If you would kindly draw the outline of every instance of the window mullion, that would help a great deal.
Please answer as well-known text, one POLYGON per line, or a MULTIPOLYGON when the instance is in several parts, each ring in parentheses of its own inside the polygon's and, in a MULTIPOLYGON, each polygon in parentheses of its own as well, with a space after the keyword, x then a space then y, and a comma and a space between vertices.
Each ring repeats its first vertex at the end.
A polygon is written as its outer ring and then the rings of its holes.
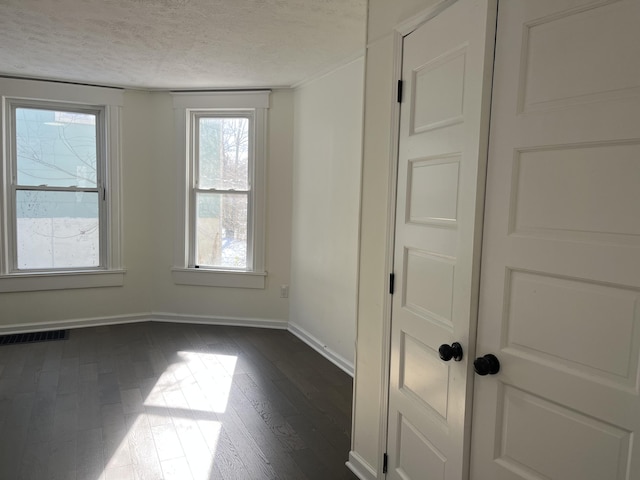
POLYGON ((247 194, 251 192, 251 189, 217 189, 213 188, 209 189, 197 188, 197 187, 193 189, 198 193, 202 193, 223 194, 247 194))
POLYGON ((19 185, 15 185, 14 187, 16 191, 39 191, 62 192, 80 192, 99 193, 102 189, 98 187, 79 187, 75 186, 67 187, 62 187, 43 185, 39 186, 19 185))

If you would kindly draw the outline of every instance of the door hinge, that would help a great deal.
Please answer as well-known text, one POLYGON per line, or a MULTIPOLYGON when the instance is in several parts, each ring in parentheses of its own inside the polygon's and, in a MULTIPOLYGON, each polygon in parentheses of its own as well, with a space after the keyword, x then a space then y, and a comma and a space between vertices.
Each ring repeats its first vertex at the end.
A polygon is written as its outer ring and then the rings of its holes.
POLYGON ((400 103, 402 102, 403 85, 403 81, 402 80, 398 80, 397 87, 397 102, 400 103))
POLYGON ((394 294, 395 278, 395 274, 393 273, 391 273, 389 279, 389 292, 392 296, 394 294))
POLYGON ((383 456, 383 462, 382 473, 386 474, 388 470, 388 457, 387 453, 384 453, 383 456))

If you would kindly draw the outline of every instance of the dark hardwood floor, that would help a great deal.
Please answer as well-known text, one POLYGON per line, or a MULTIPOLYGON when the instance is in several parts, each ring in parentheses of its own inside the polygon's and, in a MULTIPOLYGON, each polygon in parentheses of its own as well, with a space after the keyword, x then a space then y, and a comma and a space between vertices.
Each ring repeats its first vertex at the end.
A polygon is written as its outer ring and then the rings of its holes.
POLYGON ((303 480, 356 479, 345 466, 350 446, 352 379, 288 332, 276 330, 179 324, 144 323, 72 330, 68 340, 0 347, 0 480, 139 480, 280 479, 303 480))

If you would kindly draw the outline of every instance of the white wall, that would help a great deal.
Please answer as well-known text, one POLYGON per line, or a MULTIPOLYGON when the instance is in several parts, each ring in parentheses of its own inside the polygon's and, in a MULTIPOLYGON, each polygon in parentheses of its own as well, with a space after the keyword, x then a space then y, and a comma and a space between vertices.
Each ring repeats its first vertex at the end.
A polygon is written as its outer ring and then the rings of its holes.
POLYGON ((394 62, 395 26, 439 2, 435 0, 369 0, 365 82, 363 159, 359 264, 356 368, 354 382, 354 402, 351 463, 364 478, 382 478, 382 453, 385 445, 386 407, 384 401, 387 393, 384 381, 387 371, 387 360, 383 354, 388 345, 385 345, 385 329, 389 327, 388 263, 391 243, 390 220, 394 204, 392 196, 392 177, 395 147, 393 137, 396 128, 395 66, 394 62))
POLYGON ((18 331, 39 326, 81 325, 91 323, 108 323, 151 318, 234 323, 248 322, 286 327, 289 308, 288 299, 280 299, 280 284, 289 284, 290 266, 292 159, 293 151, 293 92, 289 90, 272 92, 269 119, 267 182, 266 286, 263 290, 173 285, 170 270, 174 263, 173 248, 177 223, 176 215, 179 155, 175 148, 176 136, 172 99, 170 93, 125 92, 122 110, 122 233, 123 265, 126 270, 124 286, 116 287, 10 293, 0 293, 0 331, 18 331))
POLYGON ((357 263, 361 160, 364 58, 360 58, 296 89, 294 107, 294 154, 290 308, 289 320, 291 329, 352 374, 355 349, 357 263))

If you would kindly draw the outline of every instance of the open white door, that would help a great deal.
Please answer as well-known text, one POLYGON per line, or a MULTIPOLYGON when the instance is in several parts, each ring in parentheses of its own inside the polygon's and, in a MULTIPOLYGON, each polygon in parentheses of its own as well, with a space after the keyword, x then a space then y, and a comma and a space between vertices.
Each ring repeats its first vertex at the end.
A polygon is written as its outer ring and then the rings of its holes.
POLYGON ((509 0, 500 2, 495 68, 477 351, 478 355, 495 354, 502 366, 498 374, 475 379, 471 478, 475 480, 640 480, 640 394, 640 0, 509 0))
POLYGON ((493 55, 496 3, 490 0, 458 0, 404 39, 403 64, 404 99, 401 104, 401 116, 394 265, 395 283, 392 311, 388 449, 388 479, 460 480, 467 477, 472 373, 470 360, 475 340, 479 270, 479 255, 488 130, 488 102, 493 55), (443 361, 439 356, 440 345, 450 346, 458 341, 463 351, 462 361, 443 361))

